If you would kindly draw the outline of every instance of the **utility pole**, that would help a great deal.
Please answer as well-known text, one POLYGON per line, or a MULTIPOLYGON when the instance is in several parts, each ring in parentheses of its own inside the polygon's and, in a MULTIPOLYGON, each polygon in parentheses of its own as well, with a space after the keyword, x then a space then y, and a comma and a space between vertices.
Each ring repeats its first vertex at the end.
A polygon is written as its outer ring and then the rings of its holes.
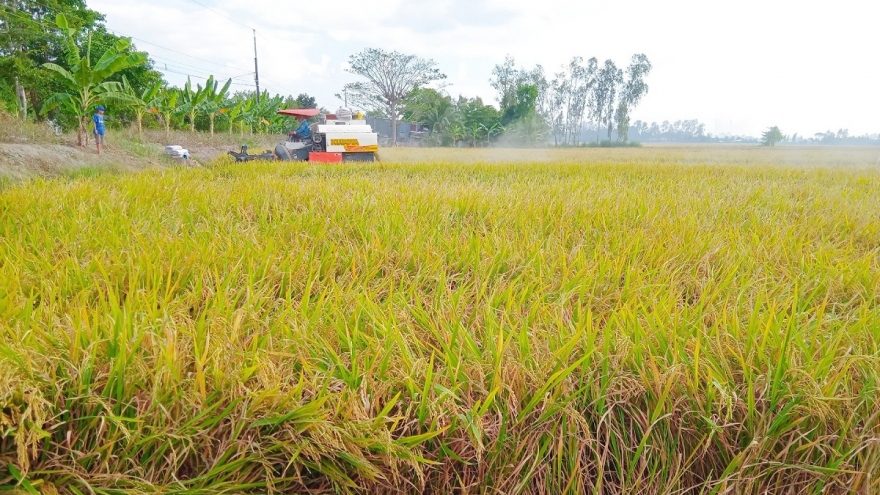
POLYGON ((257 51, 256 32, 254 28, 253 32, 254 38, 254 47, 255 57, 254 61, 255 65, 255 73, 256 95, 256 102, 259 103, 260 101, 260 92, 259 81, 258 66, 257 51))

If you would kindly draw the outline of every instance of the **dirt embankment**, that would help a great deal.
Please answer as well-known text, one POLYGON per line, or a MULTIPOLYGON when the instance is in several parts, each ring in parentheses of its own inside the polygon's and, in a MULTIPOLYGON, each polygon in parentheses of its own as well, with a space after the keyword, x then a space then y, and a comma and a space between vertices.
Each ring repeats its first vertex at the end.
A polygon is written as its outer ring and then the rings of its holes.
POLYGON ((78 170, 91 168, 132 171, 164 166, 159 160, 136 156, 118 149, 109 149, 103 154, 99 156, 94 148, 82 148, 65 144, 37 143, 0 143, 0 176, 16 180, 41 175, 56 175, 74 172, 78 170))
POLYGON ((284 137, 270 135, 193 133, 181 131, 173 131, 167 134, 163 131, 146 129, 140 134, 131 129, 109 130, 103 154, 99 156, 93 142, 84 147, 76 146, 76 134, 57 135, 44 123, 24 122, 0 111, 0 179, 23 180, 31 177, 70 174, 84 169, 134 171, 179 165, 183 164, 164 155, 164 146, 171 144, 181 145, 189 150, 191 159, 183 165, 196 166, 207 164, 231 150, 237 150, 245 143, 254 153, 271 148, 284 137))
POLYGON ((274 149, 274 144, 282 139, 276 136, 261 136, 255 137, 190 135, 186 133, 175 133, 169 137, 153 133, 145 133, 141 139, 126 131, 108 137, 103 154, 99 156, 93 143, 81 148, 75 144, 75 135, 52 139, 0 140, 0 176, 14 180, 25 179, 36 176, 48 176, 73 173, 81 169, 104 169, 124 171, 134 171, 173 166, 182 164, 164 155, 165 144, 179 144, 189 150, 191 159, 184 165, 201 166, 209 163, 231 150, 238 151, 242 144, 248 145, 252 154, 274 149))
POLYGON ((36 176, 48 176, 73 173, 83 169, 101 169, 134 171, 163 165, 158 155, 151 151, 132 148, 131 143, 125 139, 114 139, 107 143, 104 154, 99 156, 94 145, 83 147, 76 146, 76 134, 57 135, 47 124, 23 121, 0 111, 0 179, 20 180, 36 176))

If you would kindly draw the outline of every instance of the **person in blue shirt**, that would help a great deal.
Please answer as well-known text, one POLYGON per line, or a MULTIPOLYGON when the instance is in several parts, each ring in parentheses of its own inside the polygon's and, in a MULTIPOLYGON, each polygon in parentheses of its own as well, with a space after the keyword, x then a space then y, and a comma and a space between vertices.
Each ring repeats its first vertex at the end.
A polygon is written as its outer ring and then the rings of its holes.
POLYGON ((96 114, 93 116, 94 130, 93 131, 97 147, 98 154, 102 155, 102 147, 104 142, 105 130, 104 114, 105 110, 105 106, 98 106, 96 114))
POLYGON ((301 141, 309 139, 311 136, 311 132, 309 124, 305 117, 297 116, 296 118, 300 125, 296 130, 289 133, 290 140, 295 141, 301 141))

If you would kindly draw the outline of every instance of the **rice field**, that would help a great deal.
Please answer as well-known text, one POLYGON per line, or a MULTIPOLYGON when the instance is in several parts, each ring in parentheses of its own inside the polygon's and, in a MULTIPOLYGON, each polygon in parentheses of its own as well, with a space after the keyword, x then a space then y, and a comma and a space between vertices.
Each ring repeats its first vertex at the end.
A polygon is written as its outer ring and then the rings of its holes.
POLYGON ((32 494, 399 493, 880 494, 880 172, 869 150, 805 151, 646 148, 642 149, 540 151, 390 150, 377 165, 217 164, 209 168, 102 174, 0 184, 0 489, 32 494))

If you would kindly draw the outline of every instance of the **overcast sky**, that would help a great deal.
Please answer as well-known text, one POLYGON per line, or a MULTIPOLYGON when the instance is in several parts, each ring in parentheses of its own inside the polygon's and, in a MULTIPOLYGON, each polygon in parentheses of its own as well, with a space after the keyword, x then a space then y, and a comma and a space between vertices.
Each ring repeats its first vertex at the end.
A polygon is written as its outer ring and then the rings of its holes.
POLYGON ((700 119, 711 133, 759 134, 765 128, 777 124, 786 133, 809 134, 848 127, 851 134, 880 133, 880 0, 631 0, 622 2, 582 0, 339 0, 313 1, 267 0, 88 0, 89 7, 105 14, 108 28, 134 38, 139 49, 149 52, 170 83, 181 85, 187 76, 179 74, 236 76, 234 89, 253 88, 253 44, 250 27, 257 28, 261 87, 284 95, 305 92, 317 97, 319 104, 334 110, 341 102, 332 96, 358 77, 344 72, 348 56, 368 46, 400 51, 434 59, 447 76, 447 91, 453 95, 480 96, 488 103, 495 103, 495 94, 488 82, 492 68, 509 54, 522 66, 543 65, 549 76, 574 56, 612 60, 624 67, 633 53, 645 53, 655 67, 647 81, 651 90, 631 118, 649 121, 700 119))

